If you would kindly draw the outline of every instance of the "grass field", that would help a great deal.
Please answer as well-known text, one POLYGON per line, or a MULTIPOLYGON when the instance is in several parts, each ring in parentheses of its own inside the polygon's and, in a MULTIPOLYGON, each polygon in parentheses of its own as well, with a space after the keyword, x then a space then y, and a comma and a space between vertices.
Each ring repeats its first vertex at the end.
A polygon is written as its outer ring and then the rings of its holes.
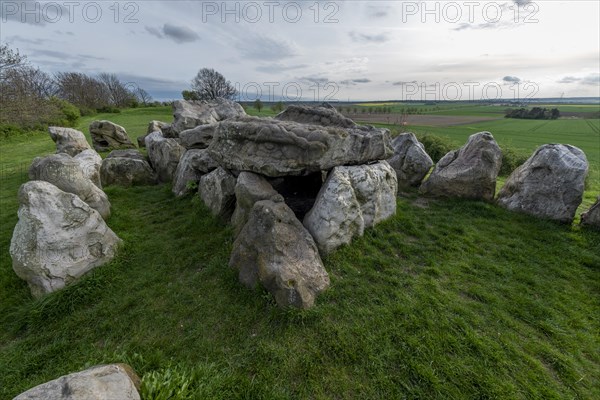
MULTIPOLYGON (((16 192, 33 157, 55 151, 48 135, 33 135, 0 141, 2 169, 0 194, 0 398, 10 398, 31 386, 98 363, 129 362, 144 379, 144 399, 160 398, 152 394, 189 383, 188 391, 169 398, 190 399, 561 399, 600 399, 600 233, 511 213, 488 203, 451 200, 424 201, 413 194, 398 199, 398 214, 323 261, 333 283, 310 311, 279 310, 268 293, 244 289, 227 265, 233 236, 226 224, 212 217, 196 197, 174 198, 167 185, 126 189, 106 187, 114 211, 107 224, 126 242, 117 259, 64 290, 34 301, 25 285, 12 271, 8 248, 17 216, 16 192)), ((473 132, 489 129, 499 141, 530 149, 548 141, 563 141, 565 131, 598 163, 598 154, 591 154, 599 137, 584 133, 585 125, 558 125, 512 124, 504 120, 495 125, 418 130, 447 135, 460 144, 473 132)), ((169 108, 153 108, 96 116, 124 125, 133 140, 144 132, 150 119, 171 121, 169 108)), ((79 124, 84 131, 92 118, 88 117, 79 124)))

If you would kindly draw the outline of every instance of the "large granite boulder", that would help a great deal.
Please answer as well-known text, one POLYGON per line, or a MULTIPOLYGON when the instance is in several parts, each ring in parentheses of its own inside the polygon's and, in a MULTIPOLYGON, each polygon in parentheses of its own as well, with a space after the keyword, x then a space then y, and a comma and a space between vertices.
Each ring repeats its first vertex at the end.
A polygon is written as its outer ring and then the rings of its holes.
POLYGON ((185 150, 175 139, 169 138, 164 138, 160 132, 154 132, 146 137, 146 145, 149 158, 152 166, 157 173, 158 177, 161 182, 171 182, 177 169, 181 156, 185 150))
POLYGON ((241 105, 230 100, 220 98, 215 100, 207 101, 194 101, 178 100, 173 103, 173 111, 174 121, 170 128, 175 136, 183 131, 194 128, 199 125, 210 124, 234 117, 245 116, 246 114, 241 105))
POLYGON ((447 153, 436 165, 428 179, 421 184, 420 191, 425 195, 437 197, 454 197, 472 199, 493 200, 495 194, 496 180, 501 167, 502 159, 502 152, 490 132, 480 132, 470 136, 466 144, 458 150, 447 153))
POLYGON ((145 137, 154 132, 161 132, 165 138, 169 138, 176 137, 173 133, 171 129, 171 125, 160 121, 153 120, 149 124, 145 135, 137 137, 138 147, 141 148, 145 147, 145 137))
POLYGON ((49 133, 53 141, 56 143, 57 153, 65 153, 74 156, 81 152, 90 148, 90 147, 83 133, 75 129, 60 127, 49 127, 49 133))
POLYGON ((310 308, 314 303, 315 297, 329 286, 329 277, 323 265, 312 237, 297 219, 292 211, 285 203, 264 200, 255 203, 245 226, 239 234, 234 243, 229 265, 239 271, 239 281, 248 287, 253 289, 259 284, 272 294, 280 307, 310 308))
POLYGON ((231 170, 250 171, 272 177, 291 175, 301 175, 307 172, 316 172, 329 169, 341 165, 357 165, 388 158, 392 155, 389 130, 366 126, 359 126, 348 128, 333 126, 326 127, 315 125, 253 117, 243 117, 220 122, 216 130, 216 134, 209 147, 212 156, 223 167, 231 170))
POLYGON ((506 209, 527 213, 538 217, 551 219, 566 223, 571 223, 578 207, 582 202, 585 180, 588 170, 588 163, 584 152, 575 146, 559 144, 546 144, 538 148, 528 160, 511 174, 498 194, 498 204, 506 209))
POLYGON ((204 203, 209 209, 213 215, 221 217, 226 219, 230 217, 235 205, 235 194, 236 178, 231 173, 220 167, 210 173, 202 176, 199 185, 199 194, 204 203))
POLYGON ((184 152, 178 164, 173 183, 172 190, 176 197, 182 196, 192 191, 193 186, 197 186, 202 176, 216 169, 218 165, 212 158, 206 149, 191 149, 184 152))
POLYGON ((79 153, 73 157, 80 165, 83 172, 84 176, 91 180, 98 188, 102 188, 101 184, 100 173, 100 169, 102 162, 102 158, 96 151, 91 149, 87 149, 79 153))
POLYGON ((120 240, 113 231, 109 229, 99 213, 90 207, 77 196, 63 191, 48 182, 40 181, 30 181, 21 186, 18 196, 20 205, 18 213, 19 220, 14 230, 10 246, 13 268, 17 275, 28 282, 32 294, 36 297, 61 289, 94 268, 109 262, 115 256, 120 240))
POLYGON ((330 173, 320 191, 313 207, 306 215, 303 224, 312 235, 322 255, 326 255, 342 245, 350 243, 353 237, 362 236, 365 228, 371 227, 396 214, 397 177, 394 171, 386 161, 382 161, 375 164, 369 165, 336 167, 330 173))
POLYGON ((29 170, 29 178, 32 180, 39 180, 48 182, 54 185, 63 191, 77 195, 82 200, 98 212, 106 220, 110 215, 110 203, 106 194, 87 177, 85 175, 79 162, 64 152, 43 157, 38 157, 34 159, 29 170))
POLYGON ((181 140, 181 144, 185 147, 189 149, 203 149, 208 148, 213 139, 219 124, 207 124, 205 125, 200 125, 194 128, 183 131, 179 134, 181 140))
POLYGON ((231 223, 237 236, 247 222, 250 214, 255 203, 262 200, 269 200, 276 203, 285 201, 283 196, 279 194, 263 176, 250 172, 241 172, 238 176, 235 188, 236 207, 232 216, 231 223))
POLYGON ((585 212, 581 214, 581 225, 586 226, 592 227, 600 230, 600 195, 594 204, 585 212))
POLYGON ((151 185, 158 183, 158 179, 156 174, 147 161, 134 158, 122 157, 111 157, 103 160, 100 173, 102 184, 106 186, 111 185, 115 185, 125 187, 151 185))
POLYGON ((399 189, 415 186, 419 186, 433 165, 433 161, 426 152, 423 144, 419 142, 413 133, 402 133, 392 140, 392 146, 394 150, 394 155, 387 160, 396 173, 399 189))
POLYGON ((336 126, 346 128, 352 128, 357 126, 355 122, 339 113, 334 107, 327 103, 323 103, 320 107, 301 105, 290 105, 283 111, 276 116, 275 119, 286 121, 291 121, 300 123, 313 124, 323 126, 336 126))
POLYGON ((135 149, 123 149, 119 150, 114 150, 109 153, 106 157, 107 158, 130 158, 139 160, 143 161, 147 161, 147 159, 139 150, 135 149))
POLYGON ((90 125, 89 129, 94 148, 98 151, 107 151, 117 149, 122 149, 135 148, 135 145, 130 140, 125 129, 121 126, 105 120, 101 120, 99 121, 93 121, 90 125))
POLYGON ((96 366, 77 373, 73 373, 35 387, 17 396, 12 400, 140 400, 139 390, 140 386, 140 379, 130 366, 123 364, 113 364, 96 366))

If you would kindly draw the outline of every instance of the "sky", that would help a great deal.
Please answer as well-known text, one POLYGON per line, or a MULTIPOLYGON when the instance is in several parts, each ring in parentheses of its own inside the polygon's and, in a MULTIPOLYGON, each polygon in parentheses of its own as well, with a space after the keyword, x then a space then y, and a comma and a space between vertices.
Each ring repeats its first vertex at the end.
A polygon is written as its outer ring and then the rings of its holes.
POLYGON ((253 101, 258 95, 263 100, 304 100, 321 101, 430 100, 526 99, 533 97, 600 97, 600 2, 596 0, 564 1, 551 0, 465 1, 193 1, 0 1, 0 41, 18 49, 33 64, 48 72, 73 71, 94 74, 105 72, 115 73, 131 87, 140 86, 158 100, 178 99, 200 68, 215 68, 238 88, 240 101, 253 101))

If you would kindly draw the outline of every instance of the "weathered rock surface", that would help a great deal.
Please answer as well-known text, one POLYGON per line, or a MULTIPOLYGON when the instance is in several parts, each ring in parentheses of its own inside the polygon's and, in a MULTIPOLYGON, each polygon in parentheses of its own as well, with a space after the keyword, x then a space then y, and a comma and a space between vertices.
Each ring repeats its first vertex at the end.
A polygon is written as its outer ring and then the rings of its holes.
POLYGON ((57 153, 65 153, 74 156, 81 152, 90 148, 90 147, 83 133, 75 129, 60 127, 49 127, 49 133, 53 141, 56 143, 57 153))
POLYGON ((353 237, 362 236, 365 228, 368 228, 396 214, 397 177, 394 171, 386 161, 382 161, 375 164, 334 168, 330 173, 320 191, 313 207, 306 215, 303 224, 312 235, 322 255, 329 253, 342 245, 350 243, 353 237))
POLYGON ((194 128, 183 131, 179 134, 181 140, 181 144, 185 147, 189 149, 203 149, 208 148, 213 139, 219 124, 207 124, 205 125, 200 125, 194 128))
POLYGON ((595 203, 585 212, 581 214, 581 225, 588 226, 598 229, 600 229, 600 195, 595 203))
POLYGON ((95 121, 91 123, 89 128, 94 148, 98 151, 107 151, 117 149, 122 149, 135 148, 135 145, 130 140, 124 128, 121 126, 105 120, 101 120, 99 121, 95 121))
POLYGON ((102 184, 106 186, 111 185, 116 185, 124 187, 151 185, 158 183, 156 174, 147 161, 135 158, 121 157, 111 157, 103 160, 100 173, 102 184))
POLYGON ((340 165, 355 165, 388 158, 392 155, 389 130, 363 126, 358 126, 351 128, 343 128, 335 126, 326 127, 272 119, 263 119, 255 117, 243 117, 220 122, 213 140, 209 148, 214 159, 222 166, 230 170, 249 171, 272 177, 291 175, 298 175, 308 172, 327 170, 340 165))
POLYGON ((73 157, 80 165, 82 169, 84 176, 91 180, 97 187, 101 189, 100 168, 102 163, 102 159, 100 155, 95 151, 91 149, 87 149, 79 153, 73 157))
POLYGON ((21 186, 18 197, 20 205, 18 213, 19 220, 13 232, 10 249, 14 270, 19 277, 27 281, 33 295, 37 297, 61 289, 94 268, 109 262, 114 256, 121 241, 105 223, 100 214, 85 203, 76 195, 62 191, 52 184, 42 181, 30 181, 21 186))
POLYGON ((493 200, 495 194, 496 180, 501 167, 502 159, 502 152, 490 132, 480 132, 470 136, 466 144, 459 149, 448 153, 438 162, 428 179, 422 183, 420 190, 423 194, 436 197, 455 197, 473 199, 493 200))
POLYGON ((222 99, 208 101, 194 101, 178 100, 173 103, 174 122, 171 126, 174 136, 183 131, 194 128, 199 125, 210 124, 234 117, 245 116, 246 114, 241 105, 230 100, 222 99))
POLYGON ((289 207, 282 202, 277 203, 267 200, 256 202, 251 212, 248 222, 235 240, 229 265, 239 271, 239 281, 248 287, 253 288, 260 284, 273 295, 278 305, 284 307, 310 308, 314 303, 315 297, 329 286, 329 276, 324 268, 317 249, 312 237, 297 219, 289 207))
POLYGON ((327 103, 324 103, 319 107, 300 105, 290 105, 283 111, 276 116, 275 119, 285 121, 291 121, 300 123, 320 125, 321 126, 336 126, 346 128, 352 128, 357 126, 355 122, 339 113, 334 107, 327 103))
POLYGON ((29 170, 29 178, 32 180, 39 180, 48 182, 54 185, 63 191, 77 195, 82 200, 98 212, 106 220, 110 215, 110 203, 106 194, 87 177, 85 175, 81 167, 79 162, 67 154, 63 153, 59 153, 50 156, 34 158, 29 170))
POLYGON ((253 207, 256 202, 263 200, 269 200, 277 203, 285 200, 271 185, 263 176, 249 172, 241 172, 238 176, 235 188, 236 206, 231 221, 236 237, 246 224, 253 207))
POLYGON ((182 154, 185 150, 175 139, 169 138, 164 138, 160 132, 154 132, 146 137, 146 145, 150 161, 152 166, 157 173, 158 177, 161 182, 171 182, 174 176, 182 154))
POLYGON ((146 137, 153 132, 161 132, 165 138, 175 137, 172 132, 170 124, 159 121, 153 120, 149 124, 145 135, 137 137, 138 147, 141 148, 146 147, 145 140, 146 137))
POLYGON ((106 157, 107 158, 115 158, 119 157, 126 158, 130 158, 139 160, 143 161, 147 161, 147 159, 139 150, 135 149, 123 149, 121 150, 114 150, 109 153, 106 157))
POLYGON ((498 194, 498 204, 510 210, 527 213, 538 217, 551 219, 566 223, 571 223, 583 197, 585 178, 588 171, 588 164, 585 154, 576 146, 557 144, 547 144, 538 148, 528 160, 511 174, 498 194))
POLYGON ((83 371, 67 375, 35 387, 17 396, 14 400, 141 400, 138 391, 140 384, 140 380, 131 367, 125 364, 113 364, 96 366, 83 371))
POLYGON ((395 154, 387 160, 391 167, 395 170, 398 181, 398 188, 404 188, 415 186, 419 186, 422 181, 433 165, 433 161, 426 152, 423 144, 419 142, 413 133, 402 133, 392 140, 392 146, 395 154))
POLYGON ((177 196, 182 196, 192 191, 192 189, 189 184, 193 183, 197 185, 203 175, 216 169, 218 166, 206 149, 191 149, 184 152, 179 162, 173 182, 172 191, 177 196))
POLYGON ((233 210, 235 203, 235 193, 236 179, 231 173, 220 167, 210 173, 202 176, 199 185, 199 194, 204 203, 211 211, 213 215, 225 218, 229 218, 233 210))

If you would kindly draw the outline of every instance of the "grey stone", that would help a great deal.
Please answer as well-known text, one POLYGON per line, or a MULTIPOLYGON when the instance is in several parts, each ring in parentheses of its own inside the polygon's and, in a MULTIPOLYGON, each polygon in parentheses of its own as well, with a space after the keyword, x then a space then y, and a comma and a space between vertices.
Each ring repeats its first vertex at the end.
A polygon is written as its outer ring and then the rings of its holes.
POLYGON ((174 121, 171 126, 174 136, 186 130, 194 128, 199 125, 210 124, 230 118, 241 116, 245 116, 246 114, 241 105, 230 100, 224 99, 218 99, 209 101, 194 101, 178 100, 173 103, 173 109, 174 121))
POLYGON ((79 153, 73 157, 80 165, 82 169, 84 176, 91 180, 97 187, 101 189, 100 169, 102 162, 102 158, 96 151, 91 149, 87 149, 79 153))
POLYGON ((420 191, 425 195, 437 197, 452 197, 472 199, 493 200, 495 194, 496 180, 501 167, 502 159, 502 152, 490 132, 480 132, 470 136, 466 144, 458 150, 452 151, 445 155, 436 165, 428 179, 421 184, 420 191))
POLYGON ((192 129, 186 130, 181 132, 179 136, 181 140, 181 144, 185 147, 189 149, 204 149, 208 147, 212 141, 218 126, 217 124, 207 124, 205 125, 200 125, 192 129))
POLYGON ((147 159, 139 150, 135 149, 122 149, 120 150, 114 150, 109 153, 106 157, 107 158, 115 158, 119 157, 126 158, 130 158, 139 160, 143 161, 147 161, 147 159))
POLYGON ((146 146, 145 142, 145 138, 150 134, 154 132, 158 132, 162 133, 164 138, 177 137, 173 133, 171 129, 171 125, 160 121, 153 120, 149 123, 146 134, 142 136, 137 137, 138 147, 142 148, 146 146))
POLYGON ((357 126, 355 122, 339 113, 334 107, 327 103, 324 103, 319 107, 303 105, 290 105, 283 111, 276 116, 275 119, 286 121, 291 121, 300 123, 313 124, 323 126, 336 126, 346 128, 353 128, 357 126))
POLYGON ((121 126, 106 120, 100 120, 98 121, 93 121, 90 125, 89 129, 93 145, 96 151, 107 151, 117 149, 124 149, 135 148, 135 145, 130 140, 125 129, 121 126))
POLYGON ((358 126, 351 128, 343 128, 335 126, 326 127, 315 125, 253 117, 244 117, 220 122, 213 140, 209 148, 214 159, 223 167, 232 170, 249 171, 272 177, 291 175, 301 175, 307 172, 316 172, 329 169, 341 165, 355 165, 388 158, 392 155, 389 130, 363 126, 358 126))
POLYGON ((238 176, 235 188, 236 206, 231 221, 236 237, 246 224, 253 207, 256 202, 263 200, 270 200, 276 203, 285 201, 284 199, 271 185, 263 176, 250 172, 241 172, 238 176))
POLYGON ((125 187, 149 185, 157 184, 158 180, 156 174, 147 161, 135 158, 119 157, 112 157, 103 160, 100 173, 102 182, 104 186, 115 185, 125 187))
POLYGON ((158 177, 161 182, 171 182, 174 177, 181 156, 185 150, 175 139, 169 138, 164 138, 160 132, 154 132, 146 137, 146 145, 150 161, 152 166, 157 173, 158 177))
POLYGON ((53 141, 56 143, 57 153, 65 153, 74 156, 81 152, 90 148, 90 147, 83 133, 75 129, 60 127, 49 127, 49 133, 53 141))
POLYGON ((398 182, 399 189, 414 186, 419 186, 433 165, 433 161, 426 152, 423 144, 419 142, 413 133, 402 133, 391 141, 394 149, 394 155, 387 160, 391 167, 395 170, 398 182))
POLYGON ((239 271, 239 281, 250 289, 260 285, 273 295, 278 305, 282 307, 308 308, 313 306, 316 296, 327 288, 330 283, 329 277, 323 265, 315 244, 311 236, 297 219, 291 209, 282 202, 277 203, 267 200, 255 203, 247 223, 238 236, 234 243, 229 265, 239 271))
POLYGON ((335 167, 330 173, 320 191, 313 207, 306 215, 303 224, 312 235, 322 255, 326 255, 342 245, 350 243, 353 238, 363 235, 365 228, 371 227, 396 214, 397 177, 394 171, 385 160, 371 165, 335 167))
POLYGON ((173 182, 172 191, 177 197, 182 196, 192 191, 190 184, 195 184, 197 188, 200 179, 203 175, 216 169, 218 166, 206 149, 191 149, 184 152, 178 165, 173 182))
POLYGON ((557 144, 546 144, 538 148, 528 160, 511 174, 500 191, 497 200, 499 205, 510 210, 527 213, 538 217, 551 219, 566 223, 571 223, 578 207, 582 202, 585 180, 588 170, 588 164, 585 154, 576 146, 557 144))
POLYGON ((17 275, 28 282, 33 296, 38 297, 63 288, 94 268, 98 267, 112 260, 121 241, 106 224, 99 213, 90 207, 77 196, 63 191, 48 182, 40 181, 30 181, 21 186, 18 197, 20 205, 18 213, 19 220, 14 230, 10 246, 13 268, 17 275))
POLYGON ((586 212, 582 213, 581 218, 581 225, 586 226, 592 227, 600 230, 600 195, 596 201, 586 212))
POLYGON ((199 194, 205 205, 209 208, 213 215, 225 218, 230 218, 235 202, 235 194, 236 178, 231 173, 220 167, 210 173, 202 176, 199 185, 199 194))
POLYGON ((98 212, 106 220, 110 215, 110 203, 108 198, 105 193, 88 178, 84 173, 79 162, 67 154, 63 153, 59 153, 50 156, 34 158, 29 170, 29 178, 32 180, 39 180, 48 182, 54 185, 63 191, 77 195, 82 200, 98 212))
POLYGON ((141 400, 138 391, 140 384, 140 380, 131 367, 125 364, 113 364, 96 366, 83 371, 67 375, 35 387, 17 396, 14 400, 141 400))

